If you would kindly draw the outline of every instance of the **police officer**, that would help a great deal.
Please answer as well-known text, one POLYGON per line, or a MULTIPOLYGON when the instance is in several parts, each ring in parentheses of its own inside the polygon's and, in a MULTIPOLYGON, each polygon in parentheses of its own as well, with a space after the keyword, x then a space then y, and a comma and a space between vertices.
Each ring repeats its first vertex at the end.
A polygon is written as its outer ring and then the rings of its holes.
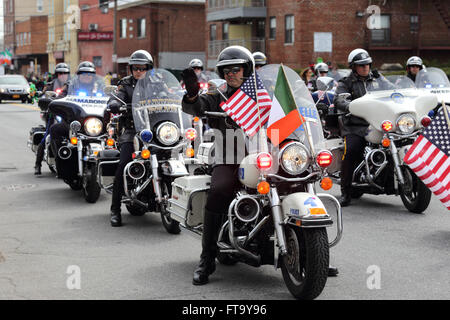
POLYGON ((350 52, 348 59, 349 67, 353 70, 349 76, 339 80, 338 86, 335 93, 334 104, 340 111, 346 113, 343 119, 343 126, 341 129, 341 134, 344 138, 345 148, 341 171, 341 192, 342 196, 339 199, 341 206, 348 206, 351 201, 351 191, 352 177, 355 167, 362 159, 366 143, 364 138, 369 124, 365 119, 349 114, 349 107, 350 101, 358 98, 366 94, 366 89, 369 85, 375 87, 381 85, 389 87, 388 81, 375 70, 371 70, 372 59, 366 50, 358 48, 350 52))
MULTIPOLYGON (((44 87, 43 92, 44 93, 47 91, 55 91, 60 90, 69 79, 70 70, 69 66, 65 63, 58 63, 55 68, 55 78, 44 87)), ((45 120, 46 122, 46 132, 41 142, 38 147, 36 155, 35 170, 35 175, 41 175, 41 167, 44 155, 45 144, 45 140, 48 134, 50 128, 54 118, 50 116, 48 112, 47 112, 45 120)))
POLYGON ((423 62, 421 58, 417 56, 411 56, 407 61, 406 66, 407 76, 414 82, 415 82, 417 74, 419 73, 419 71, 423 69, 423 62))
MULTIPOLYGON (((216 160, 216 165, 212 168, 211 181, 211 186, 206 203, 202 239, 202 251, 199 264, 194 272, 193 285, 202 285, 207 283, 209 275, 215 271, 215 260, 217 253, 217 239, 222 220, 227 211, 229 205, 234 197, 234 190, 240 186, 237 173, 239 165, 235 158, 231 163, 224 164, 221 160, 226 159, 226 152, 235 152, 235 150, 223 150, 223 159, 216 160)), ((231 46, 224 49, 219 55, 216 67, 219 76, 227 81, 227 89, 224 95, 228 98, 234 94, 246 79, 253 73, 254 60, 250 50, 240 46, 231 46)), ((199 95, 199 84, 192 68, 183 70, 182 75, 187 92, 183 98, 182 107, 183 111, 192 115, 203 117, 205 111, 224 112, 219 104, 225 100, 219 93, 199 95)), ((240 128, 229 116, 227 118, 209 118, 208 123, 211 128, 221 131, 223 139, 222 145, 226 147, 226 129, 236 129, 240 128)), ((220 145, 216 139, 216 148, 220 145)))
POLYGON ((255 69, 258 70, 263 66, 267 64, 267 58, 265 54, 261 52, 258 51, 253 53, 253 57, 255 62, 255 69))
POLYGON ((317 78, 325 76, 329 75, 328 74, 329 68, 327 64, 322 62, 320 63, 319 63, 314 66, 314 71, 315 77, 312 79, 310 81, 312 88, 312 90, 310 91, 314 92, 318 90, 317 87, 317 78))
POLYGON ((127 108, 120 119, 119 125, 121 134, 119 138, 120 150, 120 161, 115 176, 113 187, 111 207, 111 213, 110 222, 112 227, 119 227, 122 225, 121 214, 121 200, 124 190, 123 171, 125 167, 132 159, 132 154, 134 150, 133 140, 136 133, 134 125, 131 107, 133 92, 138 80, 144 78, 147 71, 153 69, 153 59, 149 52, 142 50, 137 50, 130 55, 129 64, 131 75, 120 80, 118 84, 118 91, 115 95, 118 97, 111 97, 108 103, 109 110, 113 113, 117 113, 121 112, 121 107, 127 108), (126 107, 117 99, 118 98, 126 103, 126 107))

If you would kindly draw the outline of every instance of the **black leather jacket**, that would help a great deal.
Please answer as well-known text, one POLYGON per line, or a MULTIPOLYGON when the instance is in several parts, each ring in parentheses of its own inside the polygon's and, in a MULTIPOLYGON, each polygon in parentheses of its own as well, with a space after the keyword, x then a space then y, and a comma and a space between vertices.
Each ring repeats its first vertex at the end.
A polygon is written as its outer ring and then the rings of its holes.
POLYGON ((365 120, 359 117, 349 114, 349 105, 352 100, 359 98, 365 95, 367 86, 375 81, 380 82, 386 82, 388 81, 377 72, 370 72, 368 78, 363 78, 359 76, 353 71, 350 75, 339 80, 334 99, 334 104, 339 111, 346 113, 346 114, 343 118, 343 126, 340 133, 344 136, 350 134, 354 134, 363 137, 365 136, 369 123, 365 120), (343 93, 349 93, 352 95, 348 98, 339 95, 343 93))
MULTIPOLYGON (((243 141, 245 141, 242 130, 240 128, 231 117, 224 118, 214 117, 208 117, 208 124, 211 128, 219 130, 222 135, 223 140, 219 142, 216 137, 216 149, 218 144, 218 142, 222 144, 222 153, 223 157, 222 160, 217 149, 216 152, 216 164, 238 164, 246 154, 246 150, 238 146, 236 142, 233 143, 234 147, 233 156, 229 155, 227 158, 226 152, 227 138, 227 133, 229 137, 232 132, 239 136, 242 134, 243 141), (233 158, 232 163, 229 161, 233 158), (239 132, 235 130, 239 128, 239 132)), ((186 94, 183 98, 182 105, 182 110, 187 113, 196 116, 203 117, 205 116, 204 111, 215 112, 224 112, 220 104, 226 100, 218 93, 213 94, 205 94, 198 96, 198 98, 192 102, 188 100, 186 94)), ((236 91, 236 89, 229 87, 224 95, 228 98, 232 96, 236 91)))
MULTIPOLYGON (((128 76, 118 81, 118 91, 115 95, 127 104, 127 111, 123 113, 119 123, 120 137, 119 143, 128 142, 134 141, 133 140, 136 132, 134 124, 131 106, 132 102, 134 89, 136 85, 137 81, 133 76, 128 76)), ((118 100, 112 96, 107 103, 110 104, 114 100, 118 100)))

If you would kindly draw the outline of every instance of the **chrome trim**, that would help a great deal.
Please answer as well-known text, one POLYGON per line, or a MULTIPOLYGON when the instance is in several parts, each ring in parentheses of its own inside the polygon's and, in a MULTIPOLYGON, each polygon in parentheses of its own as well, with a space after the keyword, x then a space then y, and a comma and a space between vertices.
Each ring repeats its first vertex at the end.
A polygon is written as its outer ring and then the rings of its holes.
POLYGON ((337 233, 336 237, 333 241, 329 242, 329 246, 332 247, 334 246, 341 240, 343 232, 343 231, 342 209, 339 202, 333 195, 323 193, 319 193, 315 195, 319 197, 324 197, 330 199, 334 204, 337 210, 337 233))
POLYGON ((283 170, 289 174, 294 175, 298 175, 306 171, 311 163, 311 154, 304 144, 301 143, 297 141, 293 141, 293 142, 288 143, 280 150, 278 160, 283 170), (284 167, 282 159, 283 154, 286 149, 293 145, 298 145, 306 151, 307 157, 307 161, 302 171, 296 172, 297 173, 292 173, 284 167))
POLYGON ((321 172, 317 171, 311 173, 307 176, 302 178, 288 178, 280 176, 276 174, 267 174, 267 177, 271 178, 275 178, 283 181, 292 182, 302 182, 307 180, 315 176, 320 175, 321 175, 321 172))

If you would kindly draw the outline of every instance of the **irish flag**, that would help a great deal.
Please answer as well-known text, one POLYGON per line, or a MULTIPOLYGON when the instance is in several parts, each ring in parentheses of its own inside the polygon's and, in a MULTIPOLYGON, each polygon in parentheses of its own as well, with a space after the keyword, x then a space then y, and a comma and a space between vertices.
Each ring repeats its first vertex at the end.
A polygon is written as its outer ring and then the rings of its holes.
POLYGON ((272 105, 268 122, 267 134, 273 145, 277 146, 299 127, 303 124, 305 120, 300 114, 298 110, 289 84, 282 64, 279 69, 273 97, 272 101, 272 105))

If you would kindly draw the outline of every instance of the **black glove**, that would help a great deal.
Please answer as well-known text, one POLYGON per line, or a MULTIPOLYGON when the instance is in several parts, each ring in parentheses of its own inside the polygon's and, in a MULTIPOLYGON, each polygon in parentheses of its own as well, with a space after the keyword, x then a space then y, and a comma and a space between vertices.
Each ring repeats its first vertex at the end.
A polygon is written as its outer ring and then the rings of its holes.
POLYGON ((199 94, 198 93, 200 89, 200 87, 197 76, 194 71, 193 68, 187 68, 182 71, 181 76, 186 88, 188 97, 194 97, 199 94))
POLYGON ((377 69, 373 69, 372 72, 372 73, 374 77, 375 78, 379 78, 381 76, 378 70, 377 69))
POLYGON ((122 105, 123 104, 116 100, 112 100, 112 101, 108 103, 107 108, 111 111, 109 112, 115 113, 119 113, 122 105))
POLYGON ((327 112, 328 110, 328 105, 324 103, 322 103, 321 102, 317 104, 317 109, 321 111, 327 112))

